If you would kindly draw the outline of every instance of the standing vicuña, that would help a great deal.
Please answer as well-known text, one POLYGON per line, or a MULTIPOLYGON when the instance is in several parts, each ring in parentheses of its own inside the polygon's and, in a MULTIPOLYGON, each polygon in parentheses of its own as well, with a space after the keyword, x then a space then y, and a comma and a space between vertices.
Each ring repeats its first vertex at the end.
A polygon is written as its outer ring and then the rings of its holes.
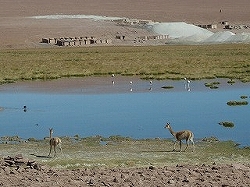
POLYGON ((194 142, 193 137, 194 139, 194 134, 190 131, 189 130, 185 130, 177 132, 174 132, 171 127, 170 124, 171 123, 167 123, 165 127, 165 128, 169 129, 170 133, 175 137, 176 141, 174 143, 174 152, 175 150, 175 146, 178 141, 179 141, 180 145, 180 152, 181 150, 181 144, 183 139, 187 140, 186 141, 187 146, 186 147, 184 151, 186 151, 186 149, 187 149, 189 145, 189 141, 191 141, 193 146, 193 152, 194 150, 194 142))
POLYGON ((53 137, 52 139, 53 129, 54 128, 51 128, 49 129, 50 133, 50 151, 48 156, 50 156, 52 148, 53 146, 54 148, 54 157, 56 154, 56 146, 58 145, 61 152, 62 152, 61 143, 61 139, 57 137, 53 137))

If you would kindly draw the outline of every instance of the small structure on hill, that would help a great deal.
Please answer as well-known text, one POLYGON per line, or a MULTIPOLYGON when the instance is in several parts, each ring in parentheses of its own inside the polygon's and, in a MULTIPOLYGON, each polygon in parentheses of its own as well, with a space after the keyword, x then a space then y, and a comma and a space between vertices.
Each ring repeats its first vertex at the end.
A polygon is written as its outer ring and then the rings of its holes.
POLYGON ((206 29, 217 29, 217 25, 215 24, 200 24, 196 25, 196 26, 206 29))
POLYGON ((130 26, 141 26, 154 22, 151 20, 143 20, 135 19, 123 18, 125 19, 121 19, 113 20, 113 23, 114 21, 117 25, 130 26))
POLYGON ((96 38, 92 36, 90 37, 69 37, 51 38, 42 38, 42 39, 41 43, 45 43, 60 46, 81 46, 95 44, 109 44, 113 41, 111 39, 107 39, 107 38, 104 39, 100 38, 96 38))

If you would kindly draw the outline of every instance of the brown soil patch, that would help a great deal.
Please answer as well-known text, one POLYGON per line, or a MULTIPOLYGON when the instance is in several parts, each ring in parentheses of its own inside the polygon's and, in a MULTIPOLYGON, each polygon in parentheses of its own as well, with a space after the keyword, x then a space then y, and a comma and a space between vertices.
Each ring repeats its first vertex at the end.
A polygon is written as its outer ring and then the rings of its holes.
POLYGON ((159 167, 152 166, 140 168, 119 168, 109 169, 103 168, 66 170, 51 168, 23 159, 21 155, 18 155, 19 159, 12 157, 8 157, 1 161, 0 168, 1 179, 0 184, 2 186, 55 186, 95 186, 250 186, 250 180, 249 176, 250 172, 250 167, 242 164, 224 165, 215 165, 217 164, 209 165, 182 165, 159 167), (10 160, 14 163, 10 167, 10 160))
POLYGON ((248 0, 219 0, 185 0, 187 1, 177 0, 173 1, 169 0, 150 0, 142 1, 104 0, 106 1, 99 0, 95 1, 89 0, 85 1, 73 0, 67 0, 63 1, 57 0, 52 1, 46 0, 17 0, 11 1, 5 0, 0 2, 0 27, 1 31, 0 40, 0 48, 11 48, 42 47, 39 43, 43 37, 64 37, 87 36, 94 36, 98 37, 108 35, 114 37, 116 33, 122 33, 128 36, 143 35, 150 34, 146 31, 138 28, 119 27, 110 22, 102 21, 96 21, 84 19, 63 19, 57 20, 39 19, 39 20, 28 18, 31 16, 64 14, 71 15, 93 15, 117 17, 123 17, 141 19, 146 19, 163 22, 184 21, 188 23, 205 24, 218 23, 222 21, 228 21, 233 24, 250 24, 249 16, 250 4, 248 0))

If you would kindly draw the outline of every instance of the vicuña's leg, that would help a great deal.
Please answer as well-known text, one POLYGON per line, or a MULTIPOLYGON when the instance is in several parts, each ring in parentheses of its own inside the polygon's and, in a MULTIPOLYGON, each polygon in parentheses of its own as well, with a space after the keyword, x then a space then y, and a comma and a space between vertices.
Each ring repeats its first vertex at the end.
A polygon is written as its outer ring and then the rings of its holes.
POLYGON ((62 152, 62 150, 61 143, 58 144, 61 154, 62 152))
POLYGON ((192 142, 193 150, 192 151, 196 150, 195 149, 195 146, 193 138, 191 138, 190 141, 192 142))
POLYGON ((52 145, 50 145, 50 151, 48 155, 49 156, 50 156, 52 148, 52 145))
POLYGON ((56 146, 54 144, 53 148, 54 146, 54 158, 56 155, 56 146))
POLYGON ((189 145, 189 140, 186 140, 186 147, 184 151, 186 151, 189 145))
POLYGON ((181 139, 179 143, 180 145, 180 153, 182 151, 181 146, 182 142, 181 139))
POLYGON ((174 143, 173 147, 173 151, 177 150, 175 148, 177 141, 177 139, 174 143))

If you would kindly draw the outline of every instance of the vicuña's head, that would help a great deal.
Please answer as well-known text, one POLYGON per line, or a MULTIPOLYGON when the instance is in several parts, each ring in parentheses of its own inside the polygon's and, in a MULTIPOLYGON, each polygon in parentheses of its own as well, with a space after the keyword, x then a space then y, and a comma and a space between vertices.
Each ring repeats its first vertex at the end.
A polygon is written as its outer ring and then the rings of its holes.
POLYGON ((164 128, 170 129, 171 127, 170 128, 170 123, 167 123, 164 128))
POLYGON ((53 128, 49 128, 50 133, 52 134, 53 132, 53 128))

